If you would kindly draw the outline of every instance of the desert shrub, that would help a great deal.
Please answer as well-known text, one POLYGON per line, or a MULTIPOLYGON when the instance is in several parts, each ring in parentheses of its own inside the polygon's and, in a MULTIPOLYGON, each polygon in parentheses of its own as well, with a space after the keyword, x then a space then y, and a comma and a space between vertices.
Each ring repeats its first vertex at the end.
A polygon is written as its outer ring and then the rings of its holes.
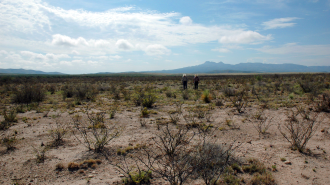
POLYGON ((262 174, 255 174, 252 178, 249 184, 254 185, 274 185, 276 184, 275 180, 270 172, 266 172, 262 174))
POLYGON ((45 146, 41 147, 38 149, 34 147, 33 147, 35 155, 36 155, 36 162, 39 163, 43 163, 45 161, 46 157, 46 152, 47 152, 49 148, 45 146))
POLYGON ((194 170, 191 163, 190 164, 191 158, 191 149, 189 148, 189 144, 196 134, 188 132, 190 131, 184 127, 178 127, 178 129, 171 129, 169 124, 167 124, 161 128, 159 133, 157 133, 155 138, 153 139, 157 148, 145 148, 142 152, 138 157, 138 158, 148 169, 157 174, 167 181, 172 185, 177 184, 182 184, 193 174, 194 170))
POLYGON ((145 107, 141 107, 141 117, 145 118, 148 117, 149 117, 149 112, 147 108, 145 107))
POLYGON ((328 112, 330 109, 330 93, 323 93, 321 98, 319 98, 317 102, 316 100, 314 106, 315 107, 315 111, 320 112, 328 112))
POLYGON ((9 112, 6 110, 6 107, 3 111, 3 115, 5 120, 5 122, 11 123, 14 122, 18 122, 17 121, 16 115, 17 116, 16 108, 14 107, 10 109, 9 112))
POLYGON ((144 171, 142 170, 138 172, 134 171, 129 173, 129 177, 124 179, 123 180, 124 184, 128 185, 143 184, 150 184, 150 179, 152 179, 152 171, 144 171))
POLYGON ((52 94, 54 94, 56 92, 56 88, 55 84, 51 84, 46 86, 46 90, 52 94))
POLYGON ((252 117, 253 119, 253 126, 257 131, 259 134, 259 138, 262 135, 266 134, 267 130, 273 125, 272 121, 273 117, 265 116, 263 110, 262 110, 258 112, 252 117))
POLYGON ((70 98, 74 96, 75 92, 74 94, 74 88, 71 84, 70 86, 67 85, 63 87, 61 92, 63 100, 66 98, 70 98))
POLYGON ((188 100, 190 95, 190 94, 188 90, 186 90, 182 91, 182 95, 181 93, 183 100, 188 100))
POLYGON ((155 102, 156 102, 157 98, 156 94, 152 92, 147 92, 143 98, 142 101, 142 106, 145 107, 151 108, 155 102))
POLYGON ((75 137, 79 141, 86 147, 90 150, 92 150, 96 152, 102 152, 106 144, 107 145, 113 139, 118 137, 122 131, 121 129, 117 128, 114 126, 110 126, 109 124, 105 123, 105 119, 104 117, 105 113, 97 113, 99 114, 94 113, 90 114, 88 109, 85 110, 87 118, 83 120, 83 117, 77 117, 72 119, 73 121, 73 125, 76 132, 73 132, 75 137), (78 137, 79 134, 82 137, 78 137))
POLYGON ((134 94, 133 95, 132 99, 135 105, 138 106, 142 105, 143 100, 145 96, 145 92, 141 89, 136 89, 134 94))
POLYGON ((74 162, 69 162, 67 166, 69 171, 75 171, 79 169, 79 164, 74 162))
POLYGON ((111 107, 109 111, 109 118, 112 119, 113 119, 118 109, 118 105, 116 104, 115 104, 112 106, 111 107))
POLYGON ((94 170, 97 166, 97 165, 102 163, 103 162, 99 159, 87 159, 89 160, 85 160, 79 164, 79 168, 82 169, 94 168, 94 170))
POLYGON ((205 89, 207 90, 204 90, 204 91, 201 98, 202 98, 202 100, 206 103, 210 103, 212 99, 212 97, 209 91, 210 90, 205 89))
POLYGON ((308 142, 314 134, 320 123, 317 119, 319 115, 319 113, 313 113, 298 106, 297 111, 295 111, 287 112, 287 119, 283 126, 282 127, 279 123, 278 128, 283 137, 291 144, 291 148, 293 149, 297 149, 301 152, 304 152, 303 151, 306 146, 308 142))
POLYGON ((15 146, 17 142, 16 135, 12 136, 6 135, 2 137, 1 141, 2 145, 4 145, 8 151, 9 150, 15 149, 15 146))
POLYGON ((29 104, 33 102, 40 102, 44 100, 45 96, 44 90, 43 90, 42 86, 38 84, 36 85, 25 84, 25 85, 20 86, 18 90, 13 93, 12 100, 13 103, 24 104, 29 104))
POLYGON ((183 102, 178 101, 180 102, 175 102, 175 106, 176 106, 175 110, 168 111, 168 114, 170 118, 170 122, 174 124, 177 124, 180 119, 180 115, 182 114, 182 108, 183 102))
POLYGON ((245 87, 240 90, 236 92, 234 96, 230 96, 228 97, 231 102, 232 102, 233 106, 237 109, 238 113, 240 113, 245 110, 246 105, 247 107, 248 99, 248 92, 246 87, 245 87))
POLYGON ((257 173, 262 174, 266 172, 266 168, 265 168, 264 164, 262 164, 259 160, 255 159, 249 159, 248 162, 249 164, 242 167, 242 170, 246 173, 251 173, 249 174, 257 173))
POLYGON ((63 142, 63 138, 64 138, 68 131, 68 125, 62 122, 60 118, 61 116, 62 115, 53 116, 55 117, 55 126, 51 126, 52 128, 53 129, 49 130, 50 136, 52 139, 52 144, 53 146, 57 146, 61 144, 63 142))
POLYGON ((65 167, 63 163, 57 163, 55 167, 55 170, 59 171, 63 171, 61 170, 65 169, 65 167))
POLYGON ((223 90, 224 95, 227 97, 235 96, 236 92, 234 88, 229 87, 225 87, 223 90))
POLYGON ((196 151, 192 153, 192 157, 191 162, 195 171, 196 174, 203 179, 204 183, 208 185, 213 183, 217 181, 224 170, 227 166, 231 157, 232 148, 232 144, 227 146, 208 142, 204 142, 199 145, 198 146, 196 151))

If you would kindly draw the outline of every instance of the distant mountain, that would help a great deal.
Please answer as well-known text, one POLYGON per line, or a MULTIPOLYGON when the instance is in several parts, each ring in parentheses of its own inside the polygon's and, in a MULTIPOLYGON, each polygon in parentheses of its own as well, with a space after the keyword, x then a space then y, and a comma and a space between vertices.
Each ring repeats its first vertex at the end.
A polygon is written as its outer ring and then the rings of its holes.
POLYGON ((45 74, 60 75, 65 73, 53 72, 46 72, 33 70, 17 69, 0 69, 0 74, 45 74))
POLYGON ((207 61, 204 63, 199 65, 170 70, 154 71, 147 71, 153 73, 218 73, 217 72, 223 73, 227 70, 231 74, 233 70, 236 73, 250 73, 254 72, 261 73, 266 73, 289 72, 330 72, 330 66, 306 66, 294 64, 274 64, 252 63, 242 63, 234 65, 228 64, 221 62, 218 63, 214 62, 207 61))

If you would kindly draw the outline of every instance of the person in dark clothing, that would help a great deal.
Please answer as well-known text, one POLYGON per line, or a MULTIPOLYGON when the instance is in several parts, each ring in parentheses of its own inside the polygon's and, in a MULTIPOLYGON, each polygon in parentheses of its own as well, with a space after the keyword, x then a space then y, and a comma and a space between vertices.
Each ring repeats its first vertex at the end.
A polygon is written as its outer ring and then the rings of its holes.
POLYGON ((199 78, 196 74, 193 80, 194 84, 194 89, 198 89, 199 78))
POLYGON ((183 74, 182 80, 183 84, 183 89, 187 89, 187 82, 188 80, 186 74, 183 74))

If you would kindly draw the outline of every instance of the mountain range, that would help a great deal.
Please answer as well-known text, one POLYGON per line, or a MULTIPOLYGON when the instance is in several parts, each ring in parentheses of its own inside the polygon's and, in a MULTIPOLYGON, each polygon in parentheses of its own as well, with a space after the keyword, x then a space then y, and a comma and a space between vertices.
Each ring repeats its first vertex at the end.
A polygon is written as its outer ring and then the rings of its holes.
MULTIPOLYGON (((292 72, 330 72, 330 66, 307 66, 295 64, 275 64, 253 63, 241 63, 233 65, 231 64, 226 64, 222 62, 215 63, 217 62, 206 61, 205 63, 198 65, 192 66, 176 69, 169 70, 149 71, 143 71, 138 73, 162 73, 172 74, 181 73, 179 74, 186 73, 271 73, 292 72)), ((60 75, 65 73, 55 72, 46 72, 33 70, 17 69, 0 69, 0 73, 9 74, 45 74, 60 75)), ((101 72, 99 73, 93 73, 96 74, 116 74, 111 72, 101 72)), ((138 72, 123 72, 126 73, 136 73, 138 72)))
POLYGON ((17 69, 1 69, 0 67, 0 74, 44 74, 59 75, 63 74, 65 73, 55 72, 46 72, 33 70, 17 69))
POLYGON ((330 66, 306 66, 294 64, 275 64, 253 63, 242 63, 234 65, 226 64, 222 62, 217 62, 219 63, 207 61, 204 63, 199 65, 170 70, 154 71, 149 71, 147 72, 160 73, 268 73, 291 72, 330 72, 330 66))

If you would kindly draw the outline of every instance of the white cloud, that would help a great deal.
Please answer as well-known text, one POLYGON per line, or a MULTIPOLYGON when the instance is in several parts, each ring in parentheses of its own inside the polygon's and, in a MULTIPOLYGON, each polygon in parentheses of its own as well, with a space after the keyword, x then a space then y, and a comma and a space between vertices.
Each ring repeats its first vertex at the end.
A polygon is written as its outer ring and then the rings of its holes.
POLYGON ((230 52, 230 50, 225 48, 219 48, 217 49, 212 49, 212 51, 217 51, 222 53, 226 53, 230 52))
POLYGON ((79 55, 80 53, 78 51, 74 50, 73 49, 71 53, 75 55, 79 55))
POLYGON ((121 59, 123 57, 116 55, 114 56, 109 56, 110 59, 121 59))
POLYGON ((58 60, 64 58, 72 58, 66 54, 61 54, 55 55, 57 54, 48 53, 45 55, 32 52, 28 51, 22 51, 20 52, 22 57, 24 57, 29 60, 40 60, 45 61, 58 60))
POLYGON ((294 17, 288 17, 286 18, 279 18, 268 21, 263 23, 264 29, 273 29, 280 28, 291 27, 295 25, 297 23, 292 23, 291 21, 298 19, 300 18, 294 17))
POLYGON ((8 52, 4 50, 0 50, 0 56, 5 55, 9 54, 8 53, 8 52))
POLYGON ((192 23, 192 19, 188 16, 184 16, 186 17, 182 17, 180 20, 180 23, 184 25, 191 25, 192 23))
POLYGON ((53 45, 68 46, 75 46, 88 45, 87 41, 84 38, 80 37, 79 37, 76 39, 71 38, 71 37, 59 34, 56 34, 52 36, 53 38, 52 43, 53 45))
POLYGON ((226 36, 222 36, 219 40, 220 43, 230 43, 243 44, 256 43, 272 39, 271 35, 264 36, 258 33, 259 32, 249 31, 236 31, 236 34, 235 31, 232 35, 226 36))
POLYGON ((44 12, 40 5, 41 5, 41 0, 2 0, 0 4, 0 18, 1 32, 5 31, 9 32, 13 31, 24 32, 30 33, 35 32, 42 30, 46 27, 50 28, 51 23, 48 16, 44 12))
POLYGON ((124 39, 119 39, 116 43, 116 47, 123 50, 130 50, 134 48, 134 47, 131 43, 124 39))
POLYGON ((150 46, 146 47, 145 51, 147 55, 168 55, 171 51, 164 46, 159 44, 155 44, 151 45, 148 45, 150 46))
POLYGON ((289 43, 280 47, 274 48, 276 47, 266 46, 255 50, 257 50, 265 53, 281 55, 291 54, 308 55, 312 56, 323 55, 330 55, 330 45, 299 45, 295 43, 289 43))

